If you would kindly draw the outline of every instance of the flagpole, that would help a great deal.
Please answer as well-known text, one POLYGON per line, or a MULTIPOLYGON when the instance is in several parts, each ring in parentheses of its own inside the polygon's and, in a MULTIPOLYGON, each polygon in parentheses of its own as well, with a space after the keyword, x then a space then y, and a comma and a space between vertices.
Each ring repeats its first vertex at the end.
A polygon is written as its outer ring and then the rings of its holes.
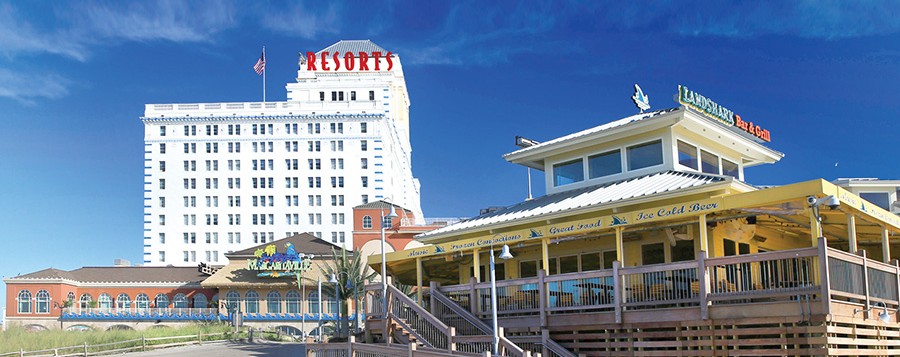
MULTIPOLYGON (((263 103, 267 102, 266 101, 266 69, 264 64, 263 71, 263 103)), ((265 62, 265 46, 263 46, 263 56, 265 62)))

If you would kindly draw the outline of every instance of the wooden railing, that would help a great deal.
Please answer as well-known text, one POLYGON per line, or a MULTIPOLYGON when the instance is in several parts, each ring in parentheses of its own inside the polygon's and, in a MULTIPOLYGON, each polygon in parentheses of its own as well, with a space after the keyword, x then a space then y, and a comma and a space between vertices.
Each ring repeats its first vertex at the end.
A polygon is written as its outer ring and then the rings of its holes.
MULTIPOLYGON (((392 321, 401 325, 405 332, 409 333, 426 346, 435 348, 452 350, 452 337, 454 334, 454 329, 437 319, 426 310, 392 285, 388 283, 387 287, 388 299, 388 319, 384 322, 388 327, 392 321)), ((386 327, 384 331, 390 330, 386 327)))
MULTIPOLYGON (((622 311, 678 307, 701 307, 702 318, 707 318, 709 306, 747 304, 796 300, 808 304, 821 303, 826 314, 831 299, 850 301, 867 306, 871 303, 880 302, 892 308, 900 307, 899 267, 882 263, 827 247, 823 238, 816 247, 724 257, 707 258, 702 251, 698 260, 636 267, 622 267, 615 261, 612 269, 545 276, 540 269, 537 277, 497 281, 498 316, 540 316, 542 326, 546 321, 546 315, 612 311, 616 312, 616 321, 621 322, 622 311)), ((481 319, 490 315, 491 288, 488 282, 477 283, 473 277, 468 284, 438 287, 441 294, 481 319)))

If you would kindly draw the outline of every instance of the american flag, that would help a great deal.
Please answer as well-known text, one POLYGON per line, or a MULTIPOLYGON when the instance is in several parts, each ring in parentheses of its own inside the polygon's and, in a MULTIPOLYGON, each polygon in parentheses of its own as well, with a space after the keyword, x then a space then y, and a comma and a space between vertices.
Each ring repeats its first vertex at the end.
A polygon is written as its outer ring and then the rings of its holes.
POLYGON ((259 76, 260 75, 264 72, 265 68, 266 61, 265 58, 265 52, 263 51, 261 56, 253 67, 253 68, 259 76))

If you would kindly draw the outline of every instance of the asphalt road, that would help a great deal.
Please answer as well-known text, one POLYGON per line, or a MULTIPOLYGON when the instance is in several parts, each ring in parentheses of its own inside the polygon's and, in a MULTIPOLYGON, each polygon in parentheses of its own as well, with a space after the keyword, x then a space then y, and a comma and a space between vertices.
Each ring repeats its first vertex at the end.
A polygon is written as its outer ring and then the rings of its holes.
POLYGON ((152 357, 172 357, 179 356, 202 357, 274 356, 277 357, 292 357, 305 356, 305 345, 297 343, 269 343, 265 342, 255 343, 229 342, 211 342, 198 346, 196 345, 181 347, 166 348, 153 351, 133 353, 128 354, 129 356, 152 357))

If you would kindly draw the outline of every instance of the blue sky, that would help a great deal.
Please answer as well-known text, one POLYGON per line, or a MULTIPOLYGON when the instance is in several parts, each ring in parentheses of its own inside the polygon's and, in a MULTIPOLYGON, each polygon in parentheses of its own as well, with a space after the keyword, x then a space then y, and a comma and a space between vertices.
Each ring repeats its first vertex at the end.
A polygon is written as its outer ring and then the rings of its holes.
MULTIPOLYGON (((693 2, 503 2, 453 1, 344 3, 340 2, 122 1, 0 1, 0 243, 0 276, 12 276, 49 267, 71 269, 86 265, 110 265, 115 257, 142 262, 143 130, 140 120, 145 103, 261 101, 261 80, 251 69, 264 44, 268 54, 267 100, 285 100, 284 84, 296 77, 297 53, 317 50, 341 39, 369 39, 401 56, 410 93, 414 174, 421 180, 423 209, 428 217, 473 216, 483 207, 516 203, 525 197, 525 169, 504 162, 500 155, 513 150, 514 135, 546 140, 636 113, 630 98, 634 82, 640 84, 656 109, 672 107, 678 83, 685 85, 773 131, 771 147, 787 154, 781 163, 746 170, 746 178, 753 184, 782 184, 817 178, 858 177, 900 178, 897 156, 900 72, 900 3, 885 1, 693 2)), ((541 194, 543 181, 535 177, 536 193, 541 194)))

